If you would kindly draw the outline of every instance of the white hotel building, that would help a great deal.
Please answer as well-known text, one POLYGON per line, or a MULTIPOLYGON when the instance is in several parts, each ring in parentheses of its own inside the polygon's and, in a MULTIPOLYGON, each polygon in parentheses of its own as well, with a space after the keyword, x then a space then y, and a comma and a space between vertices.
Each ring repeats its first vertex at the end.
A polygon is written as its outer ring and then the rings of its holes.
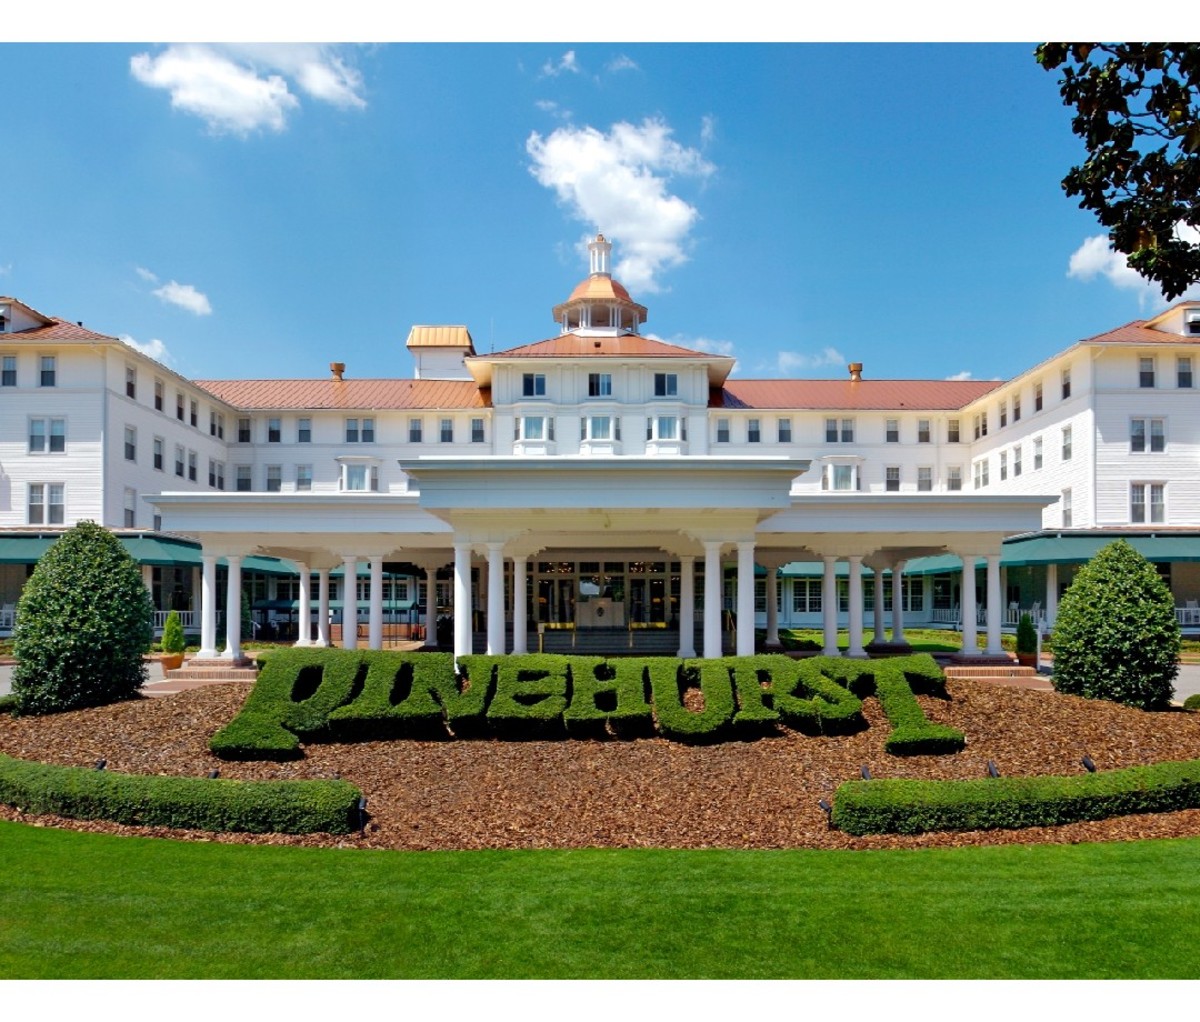
POLYGON ((1195 376, 1200 344, 1200 302, 1078 342, 1010 381, 874 380, 856 363, 836 381, 731 379, 732 359, 666 344, 639 333, 648 314, 609 273, 610 244, 596 237, 589 275, 553 313, 556 336, 494 354, 478 354, 465 326, 412 327, 407 344, 415 362, 414 379, 357 379, 338 362, 323 379, 190 381, 109 336, 39 313, 14 298, 0 298, 0 635, 11 629, 16 600, 32 566, 60 529, 87 518, 111 527, 139 560, 160 611, 180 609, 205 658, 240 658, 241 590, 248 588, 256 620, 308 644, 381 645, 452 616, 454 650, 522 651, 532 648, 650 649, 710 657, 754 650, 756 625, 775 646, 779 627, 817 627, 833 653, 839 628, 849 629, 849 656, 860 656, 908 624, 964 625, 964 653, 984 634, 987 655, 1001 655, 1000 632, 1027 611, 1049 624, 1076 568, 1115 535, 1127 536, 1168 578, 1184 627, 1200 625, 1200 413, 1195 376))

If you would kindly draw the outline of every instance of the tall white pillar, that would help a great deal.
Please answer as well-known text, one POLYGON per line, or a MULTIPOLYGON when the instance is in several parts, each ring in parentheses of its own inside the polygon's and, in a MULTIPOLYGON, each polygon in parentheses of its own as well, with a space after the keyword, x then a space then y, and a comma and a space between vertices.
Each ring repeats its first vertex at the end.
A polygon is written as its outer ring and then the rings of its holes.
POLYGON ((772 565, 767 568, 766 593, 766 629, 765 646, 770 647, 779 647, 781 644, 779 636, 778 615, 778 596, 779 574, 778 566, 772 565))
POLYGON ((852 555, 848 558, 849 564, 849 643, 847 653, 847 657, 863 658, 867 656, 863 646, 864 612, 864 604, 862 584, 862 555, 852 555))
POLYGON ((382 650, 383 636, 383 572, 381 556, 373 556, 369 558, 370 576, 368 642, 368 648, 374 650, 382 650))
POLYGON ((196 659, 213 659, 217 657, 216 640, 217 589, 216 572, 217 555, 202 552, 201 617, 201 646, 196 659))
POLYGON ((527 650, 528 622, 527 617, 527 557, 515 555, 512 559, 513 567, 513 636, 512 653, 517 654, 525 654, 527 650))
POLYGON ((489 608, 490 583, 489 574, 489 561, 486 554, 478 566, 478 586, 475 596, 476 607, 481 613, 486 614, 489 608))
POLYGON ((962 654, 974 656, 978 654, 977 641, 976 578, 975 571, 977 558, 973 555, 962 555, 963 564, 961 585, 962 637, 962 654))
POLYGON ((294 645, 304 647, 312 644, 311 633, 311 623, 310 592, 311 580, 308 565, 298 562, 299 584, 298 607, 298 637, 294 645))
POLYGON ((357 557, 349 556, 343 560, 343 582, 342 647, 346 649, 357 649, 358 642, 357 557))
POLYGON ((488 566, 487 577, 488 608, 487 613, 487 651, 489 655, 503 655, 505 651, 505 637, 506 629, 504 593, 503 546, 502 542, 488 542, 487 547, 488 566))
POLYGON ((228 574, 226 602, 227 606, 226 617, 226 648, 222 657, 235 663, 243 659, 241 647, 241 555, 227 555, 228 574))
POLYGON ((1052 627, 1056 621, 1058 609, 1058 564, 1046 564, 1046 582, 1045 613, 1047 625, 1052 627))
MULTIPOLYGON (((884 597, 883 584, 884 576, 882 567, 876 567, 873 571, 874 601, 873 608, 873 643, 882 644, 886 641, 885 632, 884 597)), ((893 591, 893 601, 896 595, 893 591)))
POLYGON ((424 610, 425 634, 424 645, 431 650, 438 647, 437 632, 437 582, 436 578, 437 570, 436 566, 426 566, 426 601, 424 610))
POLYGON ((472 652, 471 609, 471 549, 469 544, 455 542, 454 547, 454 581, 453 604, 454 636, 453 652, 455 660, 472 652))
POLYGON ((836 576, 837 557, 826 555, 823 559, 822 594, 823 636, 824 641, 823 654, 827 656, 839 656, 837 623, 838 617, 838 606, 836 576))
POLYGON ((1001 583, 1000 554, 992 554, 987 556, 986 648, 985 653, 990 656, 1003 656, 1004 652, 1001 640, 1001 634, 1004 611, 1001 592, 1001 583))
POLYGON ((738 568, 737 595, 737 620, 736 651, 738 656, 752 656, 755 651, 754 635, 755 617, 755 594, 754 553, 755 545, 753 541, 737 542, 738 568))
POLYGON ((694 586, 695 558, 691 555, 680 555, 679 645, 677 656, 682 659, 695 658, 695 590, 694 586))
POLYGON ((318 571, 318 618, 317 627, 318 635, 315 645, 322 648, 330 646, 330 569, 321 567, 318 571))
POLYGON ((906 561, 897 561, 892 568, 892 595, 893 599, 892 618, 892 643, 899 644, 906 642, 903 619, 904 587, 903 571, 906 564, 906 561))
POLYGON ((703 658, 708 659, 716 659, 721 657, 721 619, 723 583, 720 552, 721 543, 717 541, 704 541, 705 557, 705 587, 703 617, 703 658))

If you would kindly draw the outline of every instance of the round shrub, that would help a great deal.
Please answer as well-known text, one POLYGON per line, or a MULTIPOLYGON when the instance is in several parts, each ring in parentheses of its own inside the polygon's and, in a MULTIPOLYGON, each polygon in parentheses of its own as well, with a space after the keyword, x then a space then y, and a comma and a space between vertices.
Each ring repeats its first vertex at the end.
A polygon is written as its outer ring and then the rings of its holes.
POLYGON ((20 714, 42 714, 104 704, 135 697, 147 677, 143 656, 152 641, 152 604, 137 565, 114 535, 93 522, 82 522, 66 532, 42 557, 26 584, 19 602, 13 649, 18 661, 13 673, 12 686, 20 714))
POLYGON ((1081 570, 1063 597, 1053 633, 1054 664, 1053 683, 1057 691, 1091 698, 1106 699, 1144 709, 1164 709, 1172 699, 1180 642, 1180 630, 1175 616, 1173 596, 1152 565, 1125 540, 1118 540, 1101 549, 1081 570))
POLYGON ((1187 697, 1184 701, 1183 705, 1184 709, 1193 712, 1200 711, 1200 694, 1194 694, 1187 697))

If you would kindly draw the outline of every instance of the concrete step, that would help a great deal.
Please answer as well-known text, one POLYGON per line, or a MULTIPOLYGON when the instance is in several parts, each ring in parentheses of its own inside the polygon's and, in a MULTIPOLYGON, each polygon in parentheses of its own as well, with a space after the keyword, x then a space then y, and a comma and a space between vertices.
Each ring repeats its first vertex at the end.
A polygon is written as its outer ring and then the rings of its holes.
POLYGON ((251 660, 243 660, 231 665, 230 661, 212 660, 201 660, 194 658, 178 669, 165 672, 164 679, 171 682, 193 681, 213 682, 218 681, 254 681, 258 674, 258 666, 251 660))
POLYGON ((965 678, 998 677, 1012 678, 1037 677, 1037 671, 1031 667, 1026 667, 1014 664, 1010 665, 992 664, 988 665, 968 666, 957 664, 948 664, 943 669, 946 678, 965 678))

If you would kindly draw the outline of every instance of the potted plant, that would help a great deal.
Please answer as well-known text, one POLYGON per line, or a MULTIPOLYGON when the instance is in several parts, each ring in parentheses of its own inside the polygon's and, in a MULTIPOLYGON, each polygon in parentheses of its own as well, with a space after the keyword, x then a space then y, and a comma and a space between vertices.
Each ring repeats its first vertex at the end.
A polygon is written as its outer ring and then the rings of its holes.
POLYGON ((1016 637, 1016 650, 1018 663, 1022 666, 1036 667, 1037 651, 1037 633, 1031 616, 1026 613, 1021 615, 1017 628, 1016 637))
POLYGON ((165 620, 161 642, 161 647, 163 652, 162 665, 164 672, 179 669, 182 665, 185 646, 185 639, 178 611, 171 610, 165 620))

